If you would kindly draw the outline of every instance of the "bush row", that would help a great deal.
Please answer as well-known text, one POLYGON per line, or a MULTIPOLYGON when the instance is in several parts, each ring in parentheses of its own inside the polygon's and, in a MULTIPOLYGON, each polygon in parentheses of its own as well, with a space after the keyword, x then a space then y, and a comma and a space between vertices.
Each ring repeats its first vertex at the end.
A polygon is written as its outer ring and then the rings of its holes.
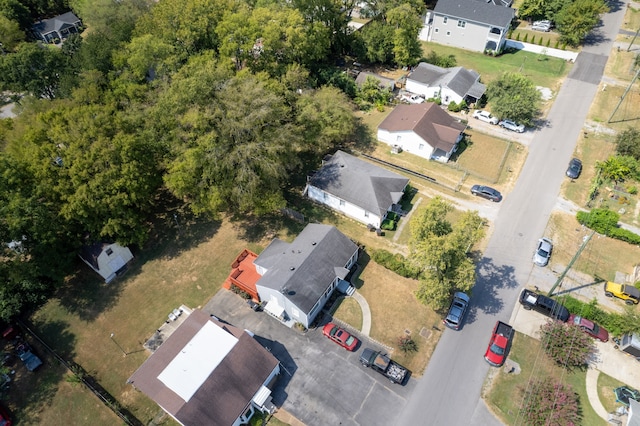
POLYGON ((595 299, 588 303, 583 302, 568 296, 562 299, 563 305, 572 313, 583 317, 595 322, 608 330, 611 336, 619 336, 626 333, 636 332, 640 331, 640 324, 638 316, 631 310, 627 310, 625 314, 611 313, 606 312, 599 307, 595 299))
POLYGON ((613 211, 605 209, 593 209, 589 212, 578 212, 576 216, 578 222, 597 232, 619 240, 627 242, 631 244, 640 245, 640 235, 634 233, 628 230, 618 227, 619 214, 613 211))
POLYGON ((409 263, 405 257, 400 254, 395 254, 383 249, 378 250, 376 249, 370 249, 369 253, 372 259, 373 260, 380 265, 392 271, 401 276, 408 278, 417 279, 420 274, 418 269, 409 263))

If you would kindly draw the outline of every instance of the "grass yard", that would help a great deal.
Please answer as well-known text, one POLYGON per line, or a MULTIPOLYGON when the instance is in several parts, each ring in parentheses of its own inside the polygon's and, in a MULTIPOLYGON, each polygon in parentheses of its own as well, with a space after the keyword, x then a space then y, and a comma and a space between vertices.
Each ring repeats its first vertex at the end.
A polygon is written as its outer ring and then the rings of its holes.
POLYGON ((627 52, 626 49, 616 50, 618 49, 612 49, 609 56, 605 69, 605 75, 612 77, 623 82, 630 82, 634 76, 636 71, 634 67, 635 59, 639 52, 635 51, 627 52))
POLYGON ((485 85, 506 71, 520 73, 526 75, 538 86, 548 87, 555 91, 559 87, 561 80, 571 70, 571 64, 559 58, 545 57, 529 52, 520 51, 513 53, 504 54, 498 57, 493 57, 476 52, 472 52, 452 47, 432 43, 422 42, 423 51, 426 56, 431 50, 441 55, 452 55, 456 57, 457 65, 477 71, 481 76, 481 80, 485 85))
POLYGON ((350 325, 356 329, 361 331, 363 318, 360 306, 355 299, 341 296, 334 307, 333 316, 350 325))
POLYGON ((467 145, 455 155, 455 165, 477 177, 492 183, 497 183, 501 177, 502 167, 505 162, 509 152, 511 142, 493 137, 467 128, 467 145))
MULTIPOLYGON (((595 235, 573 266, 574 269, 592 276, 596 276, 613 281, 616 271, 632 273, 632 267, 637 264, 640 257, 640 247, 635 246, 612 238, 602 237, 595 235)), ((563 265, 567 265, 582 243, 582 238, 591 232, 587 229, 583 229, 574 216, 567 213, 553 212, 550 218, 545 235, 551 238, 554 242, 553 262, 563 265)))
MULTIPOLYGON (((634 7, 628 6, 627 9, 622 26, 623 29, 631 31, 637 31, 640 26, 640 9, 634 7)), ((630 43, 631 39, 632 41, 632 36, 628 37, 630 43)))
POLYGON ((559 378, 566 384, 570 384, 579 396, 579 401, 582 413, 582 424, 592 426, 605 424, 604 420, 597 416, 588 401, 585 384, 586 375, 584 371, 567 372, 550 361, 541 349, 539 341, 518 332, 514 339, 509 358, 519 364, 521 369, 520 374, 509 374, 505 368, 501 368, 496 371, 491 371, 494 375, 491 381, 484 389, 483 396, 492 411, 508 425, 519 424, 525 424, 523 413, 520 412, 523 399, 523 390, 532 379, 559 378))
POLYGON ((619 102, 626 88, 621 86, 612 86, 608 85, 605 90, 599 90, 597 93, 588 115, 588 118, 596 122, 601 123, 617 131, 624 130, 629 127, 640 129, 640 109, 636 106, 640 104, 640 89, 637 84, 632 87, 614 115, 611 123, 607 123, 613 112, 616 106, 619 102))
MULTIPOLYGON (((365 267, 360 276, 357 284, 358 290, 367 300, 372 312, 372 320, 371 337, 389 346, 396 348, 392 355, 393 358, 411 370, 413 374, 418 376, 422 374, 442 332, 431 327, 437 327, 441 329, 441 317, 427 307, 416 300, 414 294, 418 284, 416 280, 406 279, 370 261, 365 267), (418 352, 413 354, 406 354, 398 349, 398 339, 406 335, 407 330, 418 344, 418 352)), ((341 315, 342 310, 338 309, 337 316, 341 315)))
POLYGON ((600 373, 598 377, 598 381, 597 385, 599 398, 607 412, 614 412, 621 404, 616 402, 615 397, 613 390, 616 388, 624 385, 625 384, 603 373, 600 373))

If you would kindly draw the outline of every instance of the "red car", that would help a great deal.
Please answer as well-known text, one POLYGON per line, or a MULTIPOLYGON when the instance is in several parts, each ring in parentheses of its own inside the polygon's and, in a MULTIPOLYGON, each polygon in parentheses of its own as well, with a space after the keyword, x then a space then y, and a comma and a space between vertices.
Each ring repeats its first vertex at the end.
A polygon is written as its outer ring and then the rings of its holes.
POLYGON ((579 327, 586 333, 592 337, 599 340, 606 343, 609 339, 609 335, 607 330, 601 327, 597 324, 580 316, 575 315, 571 314, 567 323, 575 325, 579 327))
POLYGON ((484 357, 487 362, 492 366, 499 367, 503 365, 506 357, 511 339, 513 335, 513 328, 509 325, 498 320, 494 329, 484 357))
POLYGON ((0 407, 0 426, 11 426, 12 422, 8 414, 5 409, 1 406, 0 407))
POLYGON ((346 331, 333 323, 327 323, 323 328, 323 334, 327 337, 346 349, 350 351, 354 350, 359 342, 358 339, 351 335, 346 331))

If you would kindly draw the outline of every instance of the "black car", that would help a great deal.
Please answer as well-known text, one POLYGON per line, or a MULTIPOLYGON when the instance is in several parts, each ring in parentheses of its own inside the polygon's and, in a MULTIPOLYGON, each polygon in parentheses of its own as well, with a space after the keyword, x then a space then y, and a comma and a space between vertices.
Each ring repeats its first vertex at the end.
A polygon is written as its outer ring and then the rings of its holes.
POLYGON ((456 292, 450 307, 447 315, 443 321, 444 325, 457 331, 460 327, 465 313, 468 307, 470 299, 468 295, 462 292, 456 292))
POLYGON ((575 158, 573 158, 570 162, 568 168, 566 172, 566 176, 572 179, 577 179, 579 176, 581 172, 582 168, 582 163, 579 159, 575 158))
POLYGON ((500 192, 491 187, 480 185, 473 185, 471 189, 471 193, 476 196, 479 196, 494 202, 498 202, 502 200, 502 196, 500 192))
POLYGON ((524 288, 520 296, 519 301, 525 310, 534 310, 541 313, 546 316, 566 323, 570 316, 569 310, 560 303, 546 296, 534 292, 524 288))

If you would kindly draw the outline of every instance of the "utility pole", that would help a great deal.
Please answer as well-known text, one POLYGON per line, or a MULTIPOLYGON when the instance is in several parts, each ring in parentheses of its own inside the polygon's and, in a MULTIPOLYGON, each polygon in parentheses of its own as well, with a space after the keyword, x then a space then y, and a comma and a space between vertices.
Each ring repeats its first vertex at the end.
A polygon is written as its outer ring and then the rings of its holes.
POLYGON ((110 336, 111 339, 121 351, 123 353, 123 357, 126 357, 127 355, 127 353, 121 345, 116 341, 114 337, 114 333, 111 333, 110 336))
POLYGON ((557 280, 550 290, 547 295, 551 297, 554 291, 560 284, 572 266, 577 260, 588 243, 595 233, 593 230, 589 235, 585 237, 582 244, 578 250, 565 269, 558 278, 557 280))
POLYGON ((630 90, 633 84, 636 80, 638 77, 640 73, 640 67, 638 67, 638 69, 635 74, 632 80, 626 89, 620 100, 614 109, 612 113, 607 122, 607 123, 611 123, 611 120, 623 101, 630 90))
POLYGON ((631 47, 635 41, 637 37, 640 32, 640 27, 639 27, 634 36, 627 49, 627 52, 629 52, 631 47))

